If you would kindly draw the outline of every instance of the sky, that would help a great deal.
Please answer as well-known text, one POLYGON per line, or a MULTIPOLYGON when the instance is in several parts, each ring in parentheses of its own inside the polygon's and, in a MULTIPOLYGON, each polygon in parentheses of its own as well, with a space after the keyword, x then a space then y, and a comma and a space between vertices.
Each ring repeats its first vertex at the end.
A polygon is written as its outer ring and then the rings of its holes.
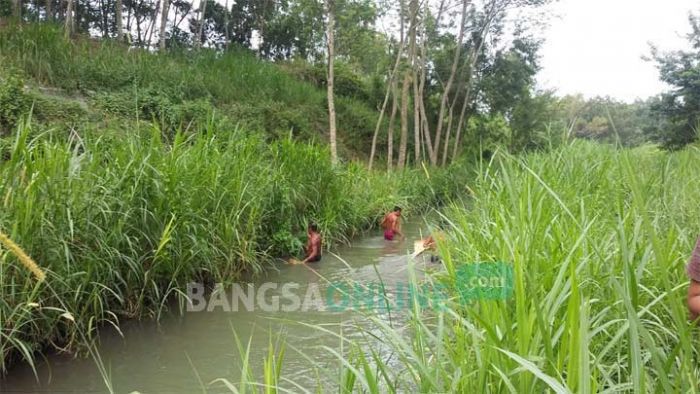
POLYGON ((559 95, 582 93, 585 97, 606 96, 629 102, 639 98, 643 99, 666 90, 667 86, 658 80, 658 73, 653 63, 642 60, 642 56, 650 54, 649 43, 654 43, 659 49, 668 50, 688 48, 685 36, 690 29, 687 17, 690 11, 700 12, 700 2, 695 0, 560 0, 550 6, 549 26, 544 31, 545 42, 541 50, 541 64, 543 68, 538 76, 539 88, 555 89, 559 95))

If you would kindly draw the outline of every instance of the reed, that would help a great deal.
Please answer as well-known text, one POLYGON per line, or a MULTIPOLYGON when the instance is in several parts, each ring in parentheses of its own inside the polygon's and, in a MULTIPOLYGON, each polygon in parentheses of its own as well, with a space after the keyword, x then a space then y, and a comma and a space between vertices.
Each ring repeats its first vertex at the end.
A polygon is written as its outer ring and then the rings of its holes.
POLYGON ((687 279, 683 268, 700 230, 700 207, 695 196, 700 179, 700 150, 696 147, 670 154, 648 146, 629 150, 578 141, 551 152, 512 156, 499 152, 491 162, 483 162, 469 187, 473 192, 471 201, 454 203, 442 211, 451 224, 448 237, 438 245, 446 269, 429 279, 444 284, 453 297, 445 310, 414 308, 405 324, 398 326, 374 316, 373 324, 357 328, 368 332, 368 342, 349 341, 338 336, 339 347, 327 350, 342 362, 337 385, 318 389, 345 392, 552 392, 560 393, 627 392, 697 392, 700 370, 698 366, 697 328, 689 322, 685 302, 687 279), (512 297, 502 300, 483 300, 460 301, 459 292, 465 285, 456 275, 463 265, 486 261, 503 261, 513 266, 512 297))
POLYGON ((170 139, 157 127, 121 135, 83 134, 66 139, 49 132, 35 132, 30 121, 24 121, 12 138, 0 139, 4 159, 0 163, 0 227, 11 230, 13 240, 27 251, 25 255, 2 239, 20 259, 14 259, 5 254, 0 262, 0 327, 2 334, 2 371, 17 357, 30 361, 42 351, 83 351, 88 342, 96 341, 99 325, 118 325, 125 318, 159 317, 191 280, 229 282, 262 272, 275 264, 275 258, 298 254, 308 221, 318 222, 328 246, 347 241, 354 235, 375 226, 377 217, 397 203, 404 205, 408 214, 428 209, 443 194, 459 194, 469 173, 464 166, 450 170, 436 170, 429 178, 421 169, 391 174, 368 171, 357 163, 332 167, 329 153, 324 146, 284 139, 270 143, 257 134, 238 129, 217 129, 214 125, 196 132, 179 131, 170 139), (26 254, 41 262, 51 288, 38 287, 19 263, 27 264, 26 254), (36 303, 42 308, 27 307, 36 303))

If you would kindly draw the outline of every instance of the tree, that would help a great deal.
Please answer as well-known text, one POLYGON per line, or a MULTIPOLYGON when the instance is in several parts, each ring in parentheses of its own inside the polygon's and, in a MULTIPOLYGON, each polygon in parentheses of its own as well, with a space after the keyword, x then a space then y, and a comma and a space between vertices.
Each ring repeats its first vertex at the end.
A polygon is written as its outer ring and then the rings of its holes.
POLYGON ((436 165, 437 163, 441 137, 442 130, 444 122, 445 111, 451 89, 456 75, 459 62, 465 28, 465 23, 467 15, 468 0, 462 0, 461 22, 458 27, 458 35, 455 44, 454 56, 449 76, 443 92, 441 99, 433 150, 430 153, 430 158, 431 164, 436 165))
POLYGON ((169 0, 162 0, 161 18, 159 34, 159 47, 160 51, 164 51, 166 46, 166 28, 168 19, 169 11, 169 0))
POLYGON ((73 33, 74 29, 74 21, 73 10, 74 0, 66 0, 66 6, 65 21, 64 30, 67 37, 73 33))
POLYGON ((206 10, 208 1, 206 0, 202 0, 201 2, 199 22, 197 29, 197 33, 194 41, 194 45, 198 50, 201 46, 203 38, 204 26, 206 20, 205 18, 206 14, 206 10))
POLYGON ((327 60, 328 64, 327 87, 329 122, 329 132, 331 155, 332 164, 337 164, 338 160, 337 152, 336 129, 336 115, 334 99, 334 29, 334 12, 332 0, 325 0, 325 5, 327 16, 327 60))
POLYGON ((12 11, 13 17, 17 19, 17 20, 21 20, 22 16, 22 4, 21 0, 12 0, 12 11))
POLYGON ((654 105, 653 110, 668 120, 668 127, 664 130, 657 130, 651 133, 654 139, 668 149, 679 149, 692 142, 697 141, 700 130, 700 16, 690 14, 689 19, 692 31, 687 37, 691 47, 691 50, 662 53, 652 46, 652 57, 656 61, 661 81, 662 80, 675 88, 663 94, 660 101, 654 105))
POLYGON ((116 36, 118 40, 123 40, 125 37, 123 33, 123 17, 122 13, 123 5, 122 0, 116 0, 115 9, 116 31, 116 36))

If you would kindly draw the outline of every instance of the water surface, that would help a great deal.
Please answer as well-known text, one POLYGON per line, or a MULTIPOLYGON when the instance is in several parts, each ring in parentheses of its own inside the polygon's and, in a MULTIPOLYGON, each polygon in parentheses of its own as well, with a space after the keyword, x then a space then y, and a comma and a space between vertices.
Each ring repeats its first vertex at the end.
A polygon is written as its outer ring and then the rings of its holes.
MULTIPOLYGON (((367 317, 368 312, 394 325, 400 331, 406 316, 398 311, 318 311, 266 312, 257 305, 254 311, 246 311, 241 303, 239 311, 233 312, 217 308, 212 312, 173 313, 163 317, 159 324, 152 321, 127 321, 122 324, 123 337, 108 328, 101 330, 99 351, 108 371, 114 390, 118 393, 140 392, 151 393, 227 392, 222 383, 211 383, 218 378, 225 378, 235 384, 240 381, 242 360, 235 339, 236 335, 246 347, 250 339, 250 360, 255 378, 261 380, 263 359, 267 356, 269 344, 282 336, 287 344, 282 374, 286 381, 281 385, 296 392, 307 389, 313 392, 320 385, 327 390, 333 387, 340 364, 337 358, 323 346, 341 352, 339 337, 306 325, 322 326, 346 338, 367 341, 367 332, 377 332, 367 317)), ((404 285, 408 279, 408 255, 412 250, 414 241, 425 234, 426 229, 420 220, 404 224, 405 241, 386 242, 378 231, 356 240, 352 246, 340 247, 324 254, 322 261, 307 266, 279 264, 278 269, 252 281, 256 288, 267 282, 278 284, 278 289, 265 292, 268 306, 272 297, 280 295, 282 283, 297 283, 296 292, 301 300, 310 286, 319 286, 324 299, 329 283, 358 283, 364 285, 381 280, 387 287, 404 285)), ((37 379, 28 365, 17 365, 0 384, 0 392, 98 393, 107 392, 102 376, 91 359, 76 359, 69 355, 52 355, 46 360, 38 361, 37 379)), ((417 271, 435 268, 423 258, 417 259, 417 271)), ((342 298, 338 292, 338 307, 342 298)))

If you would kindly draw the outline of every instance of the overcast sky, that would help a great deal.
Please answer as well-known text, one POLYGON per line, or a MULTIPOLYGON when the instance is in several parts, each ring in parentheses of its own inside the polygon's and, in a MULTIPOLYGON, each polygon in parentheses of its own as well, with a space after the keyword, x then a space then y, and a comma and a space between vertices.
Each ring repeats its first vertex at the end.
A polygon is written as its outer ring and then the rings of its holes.
POLYGON ((658 79, 658 75, 653 63, 642 60, 641 56, 649 54, 649 41, 663 49, 678 49, 687 47, 684 35, 690 30, 687 18, 689 11, 700 12, 700 2, 695 0, 560 0, 549 7, 553 12, 550 22, 550 27, 545 30, 545 43, 541 51, 543 69, 538 77, 539 85, 544 88, 555 88, 559 94, 581 93, 585 96, 607 95, 626 101, 632 101, 636 98, 645 98, 663 91, 665 87, 658 79))

